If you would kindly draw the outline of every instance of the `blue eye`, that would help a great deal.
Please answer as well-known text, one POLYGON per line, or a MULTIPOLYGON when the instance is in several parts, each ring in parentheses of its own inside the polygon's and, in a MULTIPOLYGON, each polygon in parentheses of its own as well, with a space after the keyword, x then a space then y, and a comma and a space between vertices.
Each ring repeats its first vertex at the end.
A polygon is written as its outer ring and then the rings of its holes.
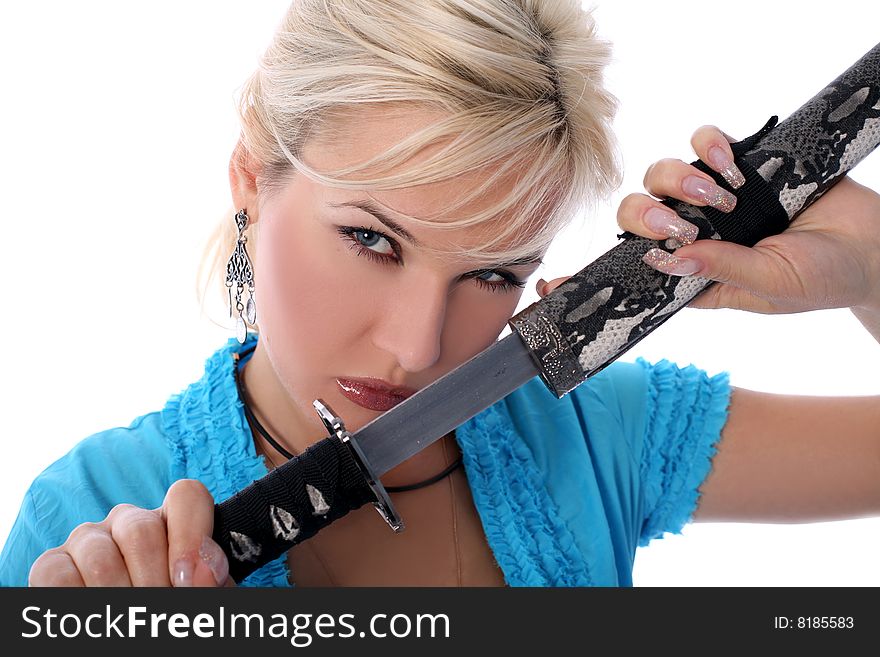
POLYGON ((482 270, 470 274, 471 278, 480 286, 493 292, 505 292, 525 287, 526 281, 517 280, 511 273, 497 270, 482 270))
POLYGON ((379 233, 371 230, 363 229, 352 232, 353 236, 359 244, 372 250, 377 246, 376 252, 382 255, 389 256, 394 255, 394 250, 388 239, 384 237, 379 233), (381 245, 384 241, 384 246, 381 245))
POLYGON ((392 263, 401 261, 399 247, 392 239, 377 231, 363 227, 358 228, 346 226, 340 226, 337 230, 345 239, 351 243, 351 247, 359 255, 364 255, 379 262, 392 263))
POLYGON ((506 280, 505 278, 495 271, 483 271, 475 275, 475 278, 486 282, 493 283, 497 283, 506 280), (497 280, 488 280, 492 277, 497 277, 497 280))
MULTIPOLYGON (((364 227, 338 226, 337 231, 346 241, 350 242, 350 247, 359 255, 363 255, 377 262, 384 264, 403 264, 400 246, 396 241, 381 232, 364 227)), ((481 287, 493 292, 505 292, 524 287, 527 282, 518 280, 513 274, 500 270, 480 270, 464 275, 464 278, 471 278, 481 287)))

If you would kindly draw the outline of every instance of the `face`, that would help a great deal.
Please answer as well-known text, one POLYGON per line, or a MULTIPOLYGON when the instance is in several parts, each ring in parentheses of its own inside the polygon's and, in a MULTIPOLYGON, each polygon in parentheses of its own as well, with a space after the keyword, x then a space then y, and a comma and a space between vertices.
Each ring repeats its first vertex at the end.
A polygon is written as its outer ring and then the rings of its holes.
MULTIPOLYGON (((321 397, 354 431, 388 409, 374 406, 389 403, 389 399, 371 398, 355 379, 380 379, 389 384, 419 390, 492 344, 515 311, 526 281, 541 263, 492 268, 458 257, 427 254, 420 245, 441 248, 449 244, 478 245, 481 226, 441 230, 419 226, 399 215, 434 216, 458 192, 482 181, 479 175, 464 176, 452 181, 398 190, 369 192, 328 187, 296 173, 282 191, 265 200, 258 210, 255 279, 260 339, 277 378, 303 419, 321 429, 311 403, 321 397), (354 402, 352 397, 373 403, 373 409, 354 402), (380 216, 396 224, 396 229, 384 224, 380 216)), ((312 143, 304 149, 303 159, 318 170, 332 170, 361 160, 389 147, 430 116, 415 114, 400 116, 378 116, 358 124, 344 140, 344 147, 312 143)), ((501 185, 464 211, 478 211, 512 190, 501 185)))

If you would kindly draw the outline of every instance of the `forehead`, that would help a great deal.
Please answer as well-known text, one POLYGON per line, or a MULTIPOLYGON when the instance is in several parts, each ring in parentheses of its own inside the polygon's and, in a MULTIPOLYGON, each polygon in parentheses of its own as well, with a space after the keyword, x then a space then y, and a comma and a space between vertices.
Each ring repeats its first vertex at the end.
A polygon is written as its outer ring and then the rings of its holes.
MULTIPOLYGON (((498 170, 492 166, 458 172, 444 180, 392 189, 352 189, 324 186, 323 195, 334 204, 365 201, 390 215, 418 239, 437 249, 481 248, 501 232, 502 227, 522 217, 517 217, 518 205, 505 202, 518 185, 518 167, 514 165, 511 170, 498 178, 488 187, 450 213, 448 209, 484 185, 498 170), (449 222, 468 218, 500 205, 508 206, 500 214, 476 225, 461 227, 443 226, 449 222), (428 220, 433 226, 426 226, 407 220, 411 217, 428 220)), ((418 107, 391 106, 385 109, 366 108, 334 120, 332 129, 305 144, 302 155, 305 163, 319 171, 328 173, 358 165, 380 156, 419 130, 429 127, 444 118, 445 114, 418 107)), ((380 177, 416 168, 450 143, 447 139, 426 145, 401 165, 379 173, 380 177)), ((528 232, 522 231, 493 250, 509 248, 529 239, 528 232)), ((370 178, 369 168, 354 178, 370 178)))
MULTIPOLYGON (((425 107, 401 103, 389 103, 375 106, 365 106, 352 110, 329 111, 324 117, 318 132, 310 137, 304 148, 304 155, 307 160, 323 161, 332 166, 346 166, 360 163, 379 155, 418 131, 436 124, 449 116, 445 113, 431 110, 425 107)), ((415 157, 413 163, 423 161, 442 144, 428 146, 426 152, 415 157)))

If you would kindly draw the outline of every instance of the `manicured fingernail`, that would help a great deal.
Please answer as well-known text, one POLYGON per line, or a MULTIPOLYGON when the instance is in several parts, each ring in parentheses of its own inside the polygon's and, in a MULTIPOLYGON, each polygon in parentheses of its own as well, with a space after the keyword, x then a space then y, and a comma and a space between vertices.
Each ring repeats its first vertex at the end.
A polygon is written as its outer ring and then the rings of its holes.
POLYGON ((680 276, 693 275, 701 269, 702 265, 699 261, 693 259, 681 258, 662 249, 657 248, 653 248, 646 253, 642 258, 645 263, 654 268, 664 273, 672 275, 680 276))
POLYGON ((682 182, 682 189, 685 194, 692 198, 712 207, 724 212, 729 212, 733 210, 736 204, 736 197, 729 192, 699 176, 689 175, 684 178, 682 182))
POLYGON ((549 283, 542 278, 539 278, 536 284, 536 290, 540 296, 544 296, 545 292, 545 288, 547 285, 549 283))
POLYGON ((721 174, 730 186, 735 189, 741 187, 745 182, 745 178, 739 169, 725 150, 718 146, 711 146, 708 152, 707 156, 710 166, 721 174))
POLYGON ((199 550, 199 556, 203 562, 211 571, 217 584, 221 585, 225 583, 228 577, 229 572, 228 561, 221 549, 217 544, 206 536, 203 540, 199 550))
POLYGON ((194 565, 192 561, 186 558, 182 558, 175 562, 173 574, 173 585, 176 587, 193 587, 193 577, 194 565))
POLYGON ((644 221, 647 227, 654 232, 659 233, 669 238, 674 238, 682 245, 693 243, 697 239, 698 233, 698 228, 693 224, 683 219, 673 212, 660 209, 656 207, 652 207, 644 214, 644 221))

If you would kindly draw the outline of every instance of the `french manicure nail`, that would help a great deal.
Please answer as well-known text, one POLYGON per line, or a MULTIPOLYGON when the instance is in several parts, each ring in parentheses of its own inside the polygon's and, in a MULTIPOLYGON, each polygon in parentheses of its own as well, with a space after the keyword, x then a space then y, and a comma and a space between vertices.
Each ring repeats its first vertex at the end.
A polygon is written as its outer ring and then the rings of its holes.
POLYGON ((205 536, 202 541, 199 551, 199 557, 211 571, 217 584, 221 585, 225 583, 228 577, 229 571, 228 561, 221 549, 214 541, 205 536))
POLYGON ((707 157, 711 166, 722 175, 727 182, 732 188, 736 189, 742 186, 745 182, 744 176, 724 149, 718 146, 711 146, 707 154, 707 157))
POLYGON ((173 585, 176 587, 193 587, 193 578, 194 564, 190 559, 182 558, 175 562, 174 569, 173 585))
POLYGON ((656 248, 652 248, 642 258, 645 263, 654 268, 666 274, 680 276, 692 275, 696 273, 701 269, 702 265, 699 261, 693 259, 681 258, 662 249, 656 248))
POLYGON ((736 204, 736 197, 729 192, 699 176, 689 175, 684 178, 682 182, 682 189, 685 194, 694 199, 706 204, 723 212, 729 212, 733 210, 736 204))
POLYGON ((683 219, 673 212, 660 209, 656 207, 652 207, 644 214, 644 222, 648 228, 669 238, 675 239, 682 245, 693 243, 697 239, 698 233, 698 228, 693 224, 683 219))

